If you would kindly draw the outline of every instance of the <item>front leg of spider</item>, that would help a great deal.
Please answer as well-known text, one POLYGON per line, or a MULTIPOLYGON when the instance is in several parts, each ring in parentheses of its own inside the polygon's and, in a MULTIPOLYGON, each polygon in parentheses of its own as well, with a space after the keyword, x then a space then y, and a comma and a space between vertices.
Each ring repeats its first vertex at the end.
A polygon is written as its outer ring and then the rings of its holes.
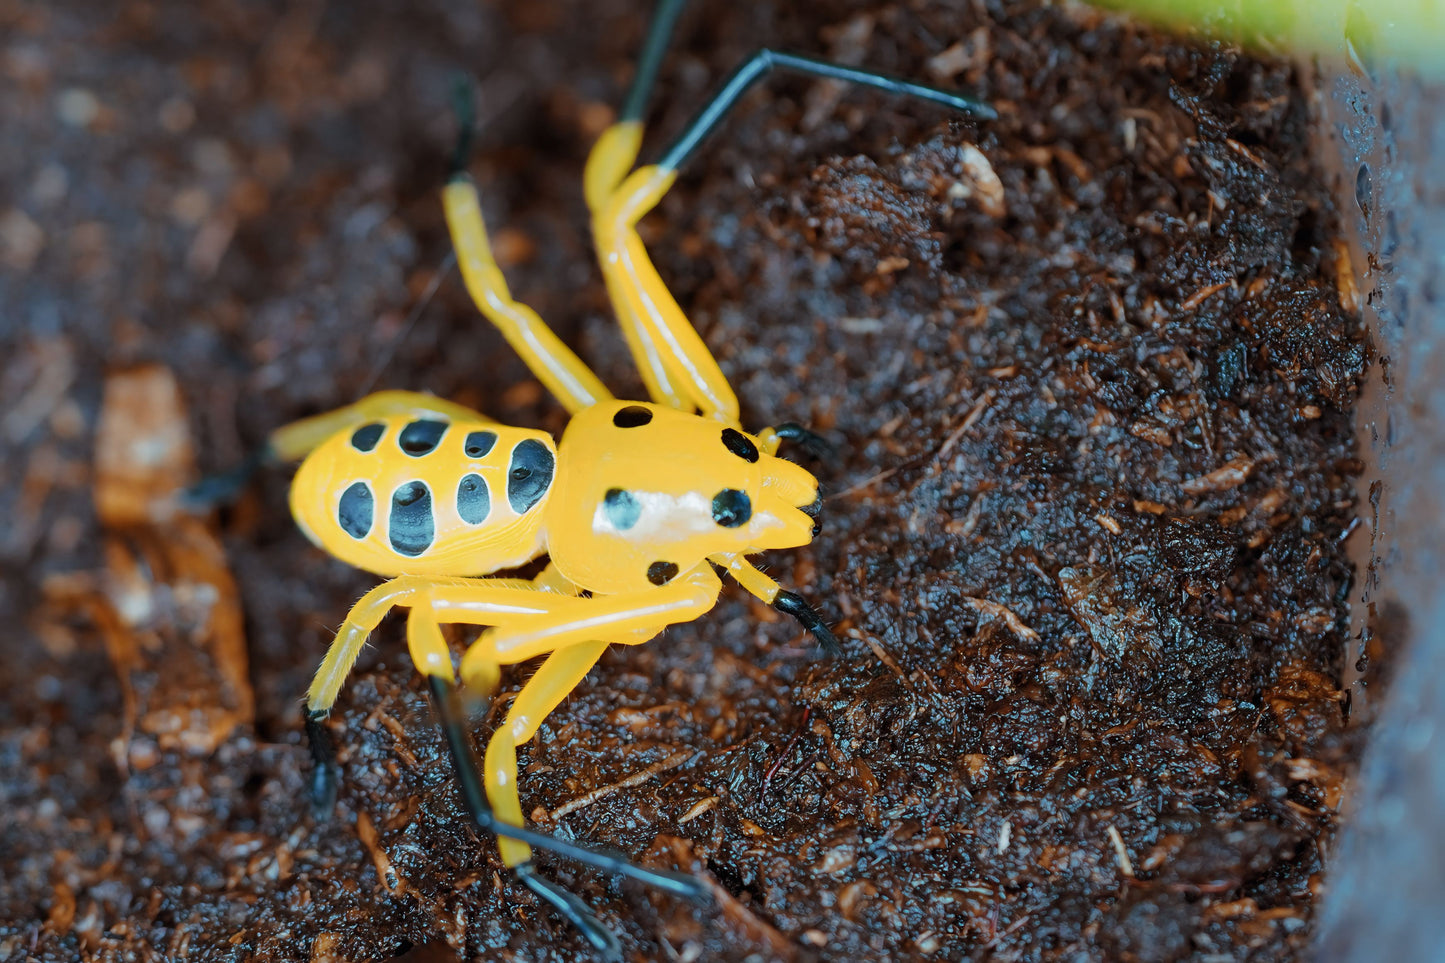
POLYGON ((774 600, 773 605, 776 609, 796 619, 820 644, 829 657, 840 657, 844 654, 840 642, 823 621, 820 615, 800 596, 790 591, 780 590, 774 600))
POLYGON ((822 436, 794 422, 788 422, 775 426, 772 431, 780 441, 788 441, 797 443, 812 456, 832 466, 838 455, 837 449, 822 436))

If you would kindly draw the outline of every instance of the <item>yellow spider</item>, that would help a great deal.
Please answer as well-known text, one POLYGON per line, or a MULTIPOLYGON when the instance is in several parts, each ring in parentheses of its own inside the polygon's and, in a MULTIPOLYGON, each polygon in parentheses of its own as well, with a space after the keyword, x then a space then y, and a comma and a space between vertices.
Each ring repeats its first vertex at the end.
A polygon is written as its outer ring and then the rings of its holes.
POLYGON ((464 173, 466 124, 454 176, 443 192, 445 214, 465 284, 478 306, 573 417, 558 443, 541 431, 505 426, 461 406, 421 393, 389 391, 279 429, 269 438, 269 455, 287 460, 303 459, 291 488, 290 505, 298 525, 323 551, 388 579, 351 608, 307 693, 307 725, 317 766, 313 791, 323 809, 335 798, 334 763, 321 725, 369 634, 392 607, 406 607, 409 654, 432 688, 468 807, 480 826, 498 835, 501 856, 530 889, 575 924, 598 951, 616 958, 618 942, 576 896, 532 871, 529 843, 688 897, 705 892, 693 877, 638 866, 617 855, 526 830, 517 791, 517 750, 613 644, 643 644, 669 625, 695 620, 715 605, 723 571, 750 593, 796 618, 831 652, 839 645, 813 609, 750 563, 748 555, 810 543, 821 498, 811 473, 775 455, 784 440, 816 440, 795 424, 748 433, 740 427, 738 401, 718 365, 657 274, 634 227, 672 186, 679 166, 748 87, 774 68, 859 83, 992 117, 992 110, 972 99, 844 66, 763 50, 749 58, 657 163, 633 169, 642 140, 644 105, 682 0, 663 0, 652 25, 625 107, 592 150, 585 171, 585 193, 606 288, 651 401, 619 401, 530 308, 513 300, 490 248, 474 185, 464 173), (521 690, 478 764, 466 731, 442 623, 486 626, 460 660, 461 685, 490 694, 504 666, 545 655, 545 661, 521 690), (486 577, 545 556, 550 560, 532 580, 486 577))

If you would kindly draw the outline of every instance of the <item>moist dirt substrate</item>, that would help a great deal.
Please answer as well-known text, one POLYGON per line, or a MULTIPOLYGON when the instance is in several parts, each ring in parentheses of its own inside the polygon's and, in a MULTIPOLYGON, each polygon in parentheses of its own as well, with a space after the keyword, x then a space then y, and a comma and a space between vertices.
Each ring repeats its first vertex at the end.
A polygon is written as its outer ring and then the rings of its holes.
MULTIPOLYGON (((522 804, 537 826, 707 879, 715 897, 696 906, 542 856, 540 867, 591 903, 634 960, 1284 960, 1307 948, 1341 801, 1362 742, 1339 690, 1352 574, 1342 544, 1356 516, 1351 407, 1367 354, 1340 275, 1335 217, 1312 153, 1305 92, 1290 65, 1166 37, 1078 5, 834 3, 807 7, 696 2, 684 17, 649 117, 654 155, 743 55, 761 42, 977 91, 1000 110, 989 123, 829 84, 782 78, 746 98, 643 227, 656 262, 739 393, 747 426, 802 421, 836 444, 836 457, 804 460, 826 486, 822 533, 809 548, 765 556, 768 572, 819 606, 844 641, 845 657, 825 659, 795 623, 730 587, 714 611, 641 647, 614 648, 522 751, 522 804)), ((0 276, 0 384, 10 416, 0 434, 0 618, 0 958, 11 960, 579 960, 583 941, 502 870, 493 842, 472 832, 397 618, 381 625, 327 726, 341 747, 341 800, 329 822, 310 816, 300 700, 333 630, 374 578, 322 557, 288 520, 285 470, 267 470, 216 520, 243 608, 253 720, 204 753, 136 728, 134 710, 183 702, 197 680, 179 656, 146 673, 118 673, 81 575, 105 586, 107 539, 164 542, 166 529, 103 535, 92 504, 94 435, 106 373, 157 363, 176 373, 203 473, 233 467, 275 427, 387 386, 430 390, 509 422, 560 431, 566 418, 469 303, 453 271, 425 298, 448 249, 438 198, 454 136, 449 97, 458 72, 475 79, 481 122, 471 166, 510 283, 624 395, 641 395, 592 261, 580 180, 585 153, 623 95, 645 20, 625 2, 246 4, 205 1, 182 6, 19 5, 0 13, 4 191, 0 276)), ((475 732, 483 740, 527 672, 517 670, 475 732)), ((150 624, 146 646, 184 645, 150 624)))

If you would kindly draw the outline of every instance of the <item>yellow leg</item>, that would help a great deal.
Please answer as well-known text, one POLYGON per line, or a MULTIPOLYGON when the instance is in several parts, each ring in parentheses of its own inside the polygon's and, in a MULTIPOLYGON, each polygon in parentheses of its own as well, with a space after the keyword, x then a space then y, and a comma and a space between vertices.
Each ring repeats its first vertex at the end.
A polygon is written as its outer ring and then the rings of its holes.
POLYGON ((541 590, 571 596, 577 596, 581 590, 576 585, 563 576, 554 562, 549 561, 543 570, 532 580, 532 584, 541 590))
POLYGON ((443 197, 445 215, 465 284, 478 308, 493 323, 536 376, 571 414, 609 398, 611 394, 591 370, 562 342, 530 307, 514 300, 491 250, 475 186, 466 178, 455 178, 444 188, 443 197))
MULTIPOLYGON (((463 681, 469 680, 474 667, 487 662, 512 664, 565 648, 597 640, 630 645, 646 642, 666 626, 695 620, 714 606, 722 584, 707 562, 664 586, 641 592, 576 599, 558 599, 548 614, 514 619, 483 633, 462 658, 463 681)), ((444 611, 439 605, 438 616, 442 622, 470 621, 463 612, 444 611)))
MULTIPOLYGON (((722 583, 706 564, 667 586, 641 593, 567 600, 578 604, 544 616, 521 619, 483 633, 464 655, 461 668, 464 684, 471 687, 496 677, 501 664, 510 664, 547 653, 548 658, 519 694, 502 725, 489 743, 484 762, 486 790, 493 810, 504 823, 524 826, 517 789, 516 746, 528 740, 542 721, 587 672, 610 644, 642 644, 667 625, 692 620, 714 605, 722 583)), ((530 858, 528 845, 502 837, 498 842, 505 863, 512 867, 530 858)), ((442 621, 461 621, 459 613, 440 613, 442 621)))
POLYGON ((450 651, 442 634, 433 609, 428 600, 420 600, 411 606, 407 623, 407 641, 409 653, 417 670, 425 676, 438 676, 451 683, 455 678, 450 651))
POLYGON ((269 438, 269 447, 276 457, 283 461, 299 460, 324 441, 347 427, 399 414, 439 415, 455 420, 473 420, 487 422, 492 420, 468 408, 425 393, 391 390, 374 393, 348 406, 291 423, 274 431, 269 438))
POLYGON ((797 619, 802 626, 813 635, 830 655, 839 655, 843 652, 840 643, 816 611, 799 595, 782 589, 778 583, 763 573, 741 555, 719 554, 709 557, 714 563, 724 566, 735 581, 751 594, 780 611, 797 619))
POLYGON ((728 574, 747 591, 768 605, 772 605, 781 589, 778 583, 765 574, 740 554, 720 554, 709 557, 711 561, 726 567, 728 574))
MULTIPOLYGON (((516 746, 532 736, 540 722, 586 673, 610 643, 640 644, 669 624, 693 620, 713 605, 722 584, 706 563, 666 587, 626 595, 583 598, 564 593, 574 588, 548 567, 534 582, 499 579, 439 579, 403 575, 374 588, 353 607, 315 678, 308 697, 308 716, 315 718, 328 712, 365 639, 392 607, 411 607, 407 628, 408 649, 420 673, 453 681, 451 656, 440 629, 440 623, 492 625, 465 654, 461 671, 467 687, 493 690, 502 666, 546 654, 548 659, 522 691, 487 751, 484 767, 486 791, 497 817, 511 825, 524 827, 516 786, 516 746)), ((525 844, 504 838, 499 841, 505 862, 512 867, 526 861, 531 851, 525 844)))
MULTIPOLYGON (((581 681, 607 648, 608 642, 591 641, 553 652, 526 684, 513 702, 504 722, 488 744, 484 761, 486 791, 493 810, 502 821, 518 826, 524 825, 517 785, 517 747, 531 738, 540 724, 581 681)), ((509 838, 499 838, 498 843, 503 862, 509 866, 517 866, 530 858, 531 850, 527 844, 509 838)))
POLYGON ((637 222, 657 204, 675 182, 676 172, 650 165, 625 176, 636 157, 642 129, 636 121, 616 125, 604 133, 589 156, 585 185, 599 262, 613 306, 650 396, 655 402, 735 423, 738 415, 737 398, 707 348, 659 276, 636 231, 637 222))
MULTIPOLYGON (((366 640, 392 607, 427 606, 433 622, 463 622, 471 624, 502 625, 550 614, 556 602, 586 602, 544 590, 524 579, 441 579, 417 576, 400 576, 375 587, 353 606, 312 681, 307 698, 308 715, 317 716, 329 713, 366 640)), ((413 642, 409 623, 409 644, 419 670, 428 674, 447 674, 427 671, 438 668, 445 646, 437 630, 436 643, 425 641, 413 642)), ((451 669, 448 655, 447 672, 451 669)))
POLYGON ((623 121, 612 125, 604 131, 589 153, 584 172, 584 194, 589 210, 596 214, 604 208, 611 196, 631 170, 639 154, 644 131, 641 121, 623 121))
POLYGON ((609 257, 610 247, 605 241, 609 233, 599 228, 613 196, 635 162, 643 135, 643 126, 638 120, 616 123, 604 131, 589 154, 584 175, 584 192, 589 209, 592 213, 596 248, 609 296, 626 341, 650 398, 657 402, 688 410, 694 406, 675 388, 663 361, 662 349, 638 316, 633 298, 629 298, 623 275, 609 257))

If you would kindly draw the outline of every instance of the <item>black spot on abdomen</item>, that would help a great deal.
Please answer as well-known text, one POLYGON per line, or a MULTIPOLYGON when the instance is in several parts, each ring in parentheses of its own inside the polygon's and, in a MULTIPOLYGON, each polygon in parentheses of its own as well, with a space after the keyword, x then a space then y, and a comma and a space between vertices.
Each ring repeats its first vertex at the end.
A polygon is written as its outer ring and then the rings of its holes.
POLYGON ((447 422, 433 420, 421 419, 409 423, 400 432, 397 440, 399 448, 407 455, 417 457, 425 455, 434 450, 449 427, 447 422))
POLYGON ((752 511, 750 498, 746 492, 735 489, 723 489, 712 499, 712 517, 718 525, 727 528, 735 528, 747 523, 751 517, 752 511))
POLYGON ((625 531, 632 528, 638 521, 641 511, 641 506, 635 496, 626 490, 614 488, 607 491, 604 496, 603 505, 604 512, 608 520, 617 531, 625 531))
POLYGON ((374 450, 384 431, 385 426, 381 423, 370 423, 357 428, 353 433, 350 440, 351 445, 357 452, 368 453, 374 450))
POLYGON ((469 432, 465 438, 464 449, 465 455, 470 458, 482 458, 491 452, 498 439, 497 433, 491 431, 484 430, 469 432))
POLYGON ((650 423, 653 417, 653 412, 644 406, 632 405, 618 410, 613 417, 614 425, 621 428, 631 428, 640 427, 650 423))
POLYGON ((756 463, 759 459, 759 452, 755 444, 742 433, 730 427, 723 429, 721 437, 724 445, 731 453, 750 463, 756 463))
POLYGON ((507 496, 513 511, 520 515, 526 512, 540 501, 549 488, 555 471, 555 458, 546 445, 535 439, 526 439, 516 445, 512 453, 508 475, 507 496))
POLYGON ((431 491, 425 482, 414 480, 402 484, 393 492, 389 520, 389 540, 392 548, 400 554, 415 557, 424 554, 435 541, 435 525, 431 491))
POLYGON ((475 473, 471 473, 462 478, 458 485, 457 496, 457 511, 462 520, 471 525, 478 525, 485 521, 490 513, 491 498, 487 483, 483 477, 475 473))
POLYGON ((370 488, 365 482, 357 481, 347 488, 339 500, 337 519, 342 530, 355 539, 364 539, 370 532, 374 523, 374 497, 370 488))

